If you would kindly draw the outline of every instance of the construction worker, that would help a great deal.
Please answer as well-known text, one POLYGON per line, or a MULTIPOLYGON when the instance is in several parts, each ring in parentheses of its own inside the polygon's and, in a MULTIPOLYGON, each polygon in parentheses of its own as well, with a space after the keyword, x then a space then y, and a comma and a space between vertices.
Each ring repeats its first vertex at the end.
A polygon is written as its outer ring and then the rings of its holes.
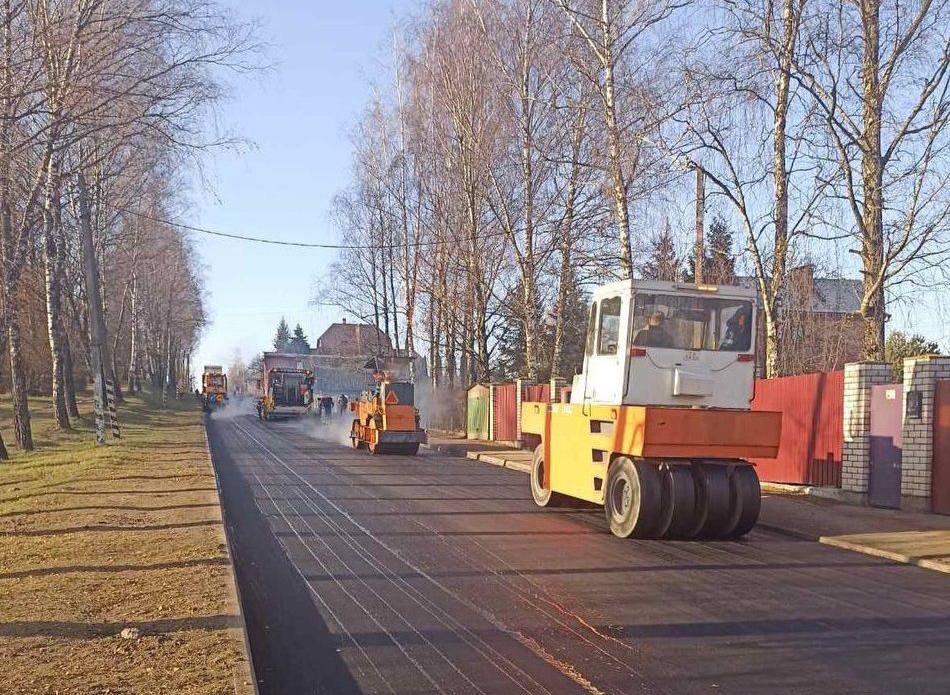
POLYGON ((338 401, 338 411, 342 416, 346 412, 348 404, 348 399, 345 394, 340 394, 338 401))
POLYGON ((661 312, 657 311, 650 315, 647 328, 638 332, 633 342, 635 346, 667 348, 673 347, 673 339, 663 326, 666 316, 661 312))

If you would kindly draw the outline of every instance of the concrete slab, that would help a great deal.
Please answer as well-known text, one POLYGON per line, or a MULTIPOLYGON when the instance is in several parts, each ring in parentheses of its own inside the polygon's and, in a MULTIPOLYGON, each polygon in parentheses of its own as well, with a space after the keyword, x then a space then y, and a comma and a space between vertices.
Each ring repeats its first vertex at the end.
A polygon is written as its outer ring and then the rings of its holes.
POLYGON ((906 564, 911 564, 938 571, 950 573, 950 531, 942 530, 910 531, 886 533, 871 533, 836 536, 821 536, 818 541, 825 544, 891 560, 906 564))
POLYGON ((467 452, 467 458, 478 461, 526 473, 530 473, 530 467, 533 455, 531 451, 517 450, 511 450, 509 451, 471 451, 467 452))

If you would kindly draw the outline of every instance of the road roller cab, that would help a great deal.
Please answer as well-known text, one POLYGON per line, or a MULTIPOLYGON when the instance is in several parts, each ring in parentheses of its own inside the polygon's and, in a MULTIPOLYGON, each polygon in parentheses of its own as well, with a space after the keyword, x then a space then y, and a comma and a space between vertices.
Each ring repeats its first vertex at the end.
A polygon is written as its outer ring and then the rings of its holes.
POLYGON ((548 507, 570 497, 604 505, 610 528, 618 536, 659 537, 733 537, 747 534, 757 519, 760 502, 759 481, 748 458, 777 455, 782 414, 749 410, 754 391, 755 291, 739 287, 653 281, 624 281, 603 286, 594 293, 590 311, 583 371, 574 378, 569 404, 523 403, 522 431, 540 436, 531 475, 531 491, 537 504, 548 507))

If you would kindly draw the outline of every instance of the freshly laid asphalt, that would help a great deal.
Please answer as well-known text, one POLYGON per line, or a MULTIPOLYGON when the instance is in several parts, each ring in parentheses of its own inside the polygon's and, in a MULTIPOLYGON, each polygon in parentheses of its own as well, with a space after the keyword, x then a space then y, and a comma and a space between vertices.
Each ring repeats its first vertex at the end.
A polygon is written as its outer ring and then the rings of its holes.
POLYGON ((950 693, 950 576, 821 545, 771 527, 757 529, 741 542, 622 541, 609 534, 601 511, 586 509, 541 510, 533 506, 524 474, 424 450, 418 457, 377 456, 313 436, 297 423, 262 423, 247 414, 208 421, 209 442, 220 481, 257 680, 262 694, 355 693, 950 693))

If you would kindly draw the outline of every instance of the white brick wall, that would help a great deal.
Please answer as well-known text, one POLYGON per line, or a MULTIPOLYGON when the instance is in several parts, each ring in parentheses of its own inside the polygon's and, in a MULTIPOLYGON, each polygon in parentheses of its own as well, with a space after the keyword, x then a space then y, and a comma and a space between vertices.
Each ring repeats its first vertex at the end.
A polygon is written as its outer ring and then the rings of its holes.
POLYGON ((931 494, 931 477, 933 450, 934 392, 937 380, 950 378, 950 357, 929 355, 920 357, 904 359, 904 412, 901 492, 903 496, 929 498, 931 494), (919 391, 921 395, 921 418, 906 417, 906 406, 908 395, 911 391, 919 391))
POLYGON ((869 362, 845 364, 843 414, 844 438, 842 470, 842 490, 866 494, 868 487, 870 448, 870 392, 872 386, 890 383, 892 378, 891 366, 887 363, 869 362))

